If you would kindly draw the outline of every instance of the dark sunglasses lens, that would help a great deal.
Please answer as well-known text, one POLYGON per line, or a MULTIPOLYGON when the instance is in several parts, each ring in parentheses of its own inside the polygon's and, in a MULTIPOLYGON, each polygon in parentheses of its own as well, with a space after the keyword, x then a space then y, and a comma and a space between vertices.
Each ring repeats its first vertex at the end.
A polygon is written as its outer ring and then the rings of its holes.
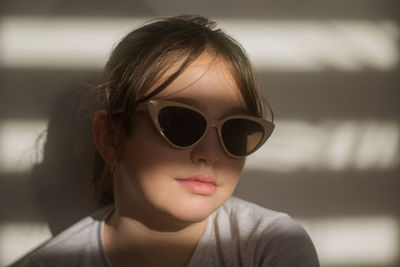
POLYGON ((194 144, 203 134, 205 130, 206 126, 206 120, 202 115, 195 111, 186 108, 180 107, 175 107, 166 107, 162 108, 159 112, 158 118, 159 124, 166 138, 167 138, 174 144, 178 146, 185 147, 194 144))
POLYGON ((226 148, 230 153, 236 156, 243 156, 247 155, 255 150, 260 143, 263 138, 264 134, 264 127, 258 123, 254 121, 243 119, 237 118, 239 119, 232 119, 227 121, 223 124, 221 132, 223 141, 226 148))

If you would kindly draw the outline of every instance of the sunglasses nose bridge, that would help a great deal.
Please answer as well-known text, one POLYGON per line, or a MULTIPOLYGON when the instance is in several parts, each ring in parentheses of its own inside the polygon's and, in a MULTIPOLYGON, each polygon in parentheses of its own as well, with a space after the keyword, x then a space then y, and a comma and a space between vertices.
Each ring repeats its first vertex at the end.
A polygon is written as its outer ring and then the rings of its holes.
POLYGON ((210 128, 217 128, 217 121, 215 120, 210 120, 210 128))
POLYGON ((220 128, 221 130, 221 124, 222 124, 220 120, 209 120, 208 123, 208 128, 207 133, 211 128, 215 128, 215 130, 219 140, 222 144, 223 147, 224 145, 222 139, 221 133, 220 128))
POLYGON ((217 120, 208 119, 207 122, 207 126, 202 136, 196 143, 200 142, 209 132, 212 129, 210 128, 215 128, 215 133, 212 134, 216 134, 216 141, 221 145, 221 149, 229 154, 227 151, 223 142, 220 129, 223 121, 217 120))
POLYGON ((219 133, 220 125, 221 125, 221 121, 217 120, 209 120, 209 128, 215 128, 218 133, 219 133))

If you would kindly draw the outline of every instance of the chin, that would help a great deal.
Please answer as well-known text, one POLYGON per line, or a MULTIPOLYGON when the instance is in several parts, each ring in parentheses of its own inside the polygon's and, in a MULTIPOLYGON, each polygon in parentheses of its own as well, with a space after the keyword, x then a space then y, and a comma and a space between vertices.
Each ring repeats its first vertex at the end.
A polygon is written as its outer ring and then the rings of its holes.
POLYGON ((172 215, 177 219, 184 222, 189 223, 195 223, 203 221, 207 219, 220 205, 217 205, 218 201, 214 200, 211 198, 201 196, 191 201, 186 201, 182 204, 178 206, 180 207, 175 206, 173 212, 172 210, 172 215))

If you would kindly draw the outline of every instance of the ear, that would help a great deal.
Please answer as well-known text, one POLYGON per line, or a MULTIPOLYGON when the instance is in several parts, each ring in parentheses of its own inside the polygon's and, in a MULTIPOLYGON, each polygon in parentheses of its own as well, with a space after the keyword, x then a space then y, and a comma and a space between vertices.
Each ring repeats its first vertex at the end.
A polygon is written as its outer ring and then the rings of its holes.
POLYGON ((100 111, 97 111, 93 117, 91 126, 92 134, 95 144, 99 153, 103 159, 109 166, 113 166, 115 167, 118 163, 119 156, 118 145, 118 141, 120 136, 118 136, 118 130, 115 124, 112 123, 107 117, 107 113, 104 109, 100 111))

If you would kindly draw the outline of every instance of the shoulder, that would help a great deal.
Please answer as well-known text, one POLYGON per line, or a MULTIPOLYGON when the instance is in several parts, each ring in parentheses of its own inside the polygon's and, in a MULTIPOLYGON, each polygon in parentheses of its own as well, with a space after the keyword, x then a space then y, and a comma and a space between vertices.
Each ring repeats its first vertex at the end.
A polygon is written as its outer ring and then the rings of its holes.
POLYGON ((302 226, 285 213, 270 210, 232 196, 215 214, 213 223, 220 240, 230 239, 229 244, 222 244, 222 247, 230 251, 235 255, 238 255, 236 261, 240 261, 246 266, 305 266, 310 267, 319 266, 318 260, 315 249, 311 240, 302 226))
POLYGON ((248 229, 251 228, 254 232, 254 228, 264 231, 267 229, 271 229, 277 226, 284 226, 293 227, 298 225, 290 216, 284 213, 272 210, 265 208, 253 203, 240 199, 236 197, 231 197, 221 208, 216 211, 215 216, 217 220, 229 220, 229 224, 232 224, 237 227, 243 227, 248 229))
POLYGON ((89 262, 94 256, 98 261, 103 258, 102 242, 101 229, 104 221, 113 210, 113 206, 107 206, 97 211, 91 215, 79 221, 56 236, 49 240, 10 267, 57 266, 103 266, 96 264, 92 264, 89 262))

